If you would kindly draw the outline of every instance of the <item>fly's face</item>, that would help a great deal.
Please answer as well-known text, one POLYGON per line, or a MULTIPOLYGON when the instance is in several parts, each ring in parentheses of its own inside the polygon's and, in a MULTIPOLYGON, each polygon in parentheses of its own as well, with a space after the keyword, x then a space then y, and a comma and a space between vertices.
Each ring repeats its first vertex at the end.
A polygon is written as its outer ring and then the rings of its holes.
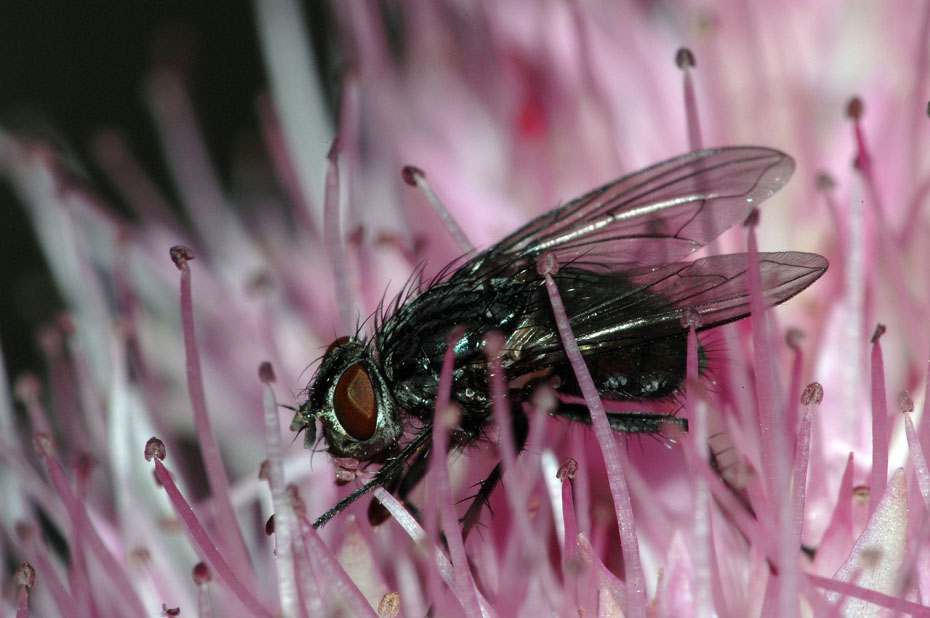
POLYGON ((390 452, 402 433, 402 428, 392 396, 382 372, 364 343, 355 338, 343 337, 331 344, 310 389, 308 401, 299 411, 294 423, 307 430, 307 441, 315 441, 314 417, 321 421, 328 452, 335 457, 345 457, 363 461, 377 460, 390 452))

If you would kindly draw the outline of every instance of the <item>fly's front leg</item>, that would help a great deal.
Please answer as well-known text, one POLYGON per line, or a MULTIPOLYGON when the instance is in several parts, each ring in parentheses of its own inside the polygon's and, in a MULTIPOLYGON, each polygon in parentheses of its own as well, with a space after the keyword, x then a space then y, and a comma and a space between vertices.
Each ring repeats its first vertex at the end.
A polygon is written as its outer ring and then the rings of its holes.
MULTIPOLYGON (((501 479, 502 473, 502 462, 499 461, 488 476, 479 483, 480 486, 464 516, 460 520, 463 526, 462 531, 463 540, 467 538, 469 532, 479 520, 482 510, 488 502, 491 495, 501 479)), ((522 407, 522 403, 514 403, 511 407, 511 416, 515 450, 519 454, 525 446, 529 432, 529 421, 522 407)))
MULTIPOLYGON (((385 487, 388 492, 396 496, 414 516, 418 521, 422 521, 419 511, 414 505, 407 502, 408 496, 424 477, 429 468, 429 460, 430 449, 428 443, 417 453, 409 466, 404 470, 397 473, 385 487)), ((372 499, 368 508, 368 519, 372 526, 377 526, 384 522, 390 515, 387 509, 376 499, 372 499)))

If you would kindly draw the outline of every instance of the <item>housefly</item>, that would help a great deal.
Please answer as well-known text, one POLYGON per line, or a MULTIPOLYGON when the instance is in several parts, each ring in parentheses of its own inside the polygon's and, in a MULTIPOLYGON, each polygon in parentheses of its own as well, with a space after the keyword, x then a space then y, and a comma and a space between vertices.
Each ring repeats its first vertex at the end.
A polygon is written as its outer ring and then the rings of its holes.
MULTIPOLYGON (((794 160, 779 151, 758 147, 728 147, 693 152, 660 163, 607 184, 538 217, 488 249, 464 259, 459 267, 414 293, 400 296, 386 317, 377 321, 373 337, 347 336, 332 342, 308 388, 308 399, 298 410, 291 427, 306 432, 306 446, 316 443, 316 420, 320 421, 327 451, 334 457, 381 465, 374 477, 316 520, 316 528, 379 485, 404 499, 426 473, 441 366, 453 329, 462 335, 455 341, 451 399, 461 410, 459 421, 449 436, 451 449, 472 444, 486 433, 492 422, 487 359, 483 345, 485 333, 496 330, 505 338, 500 359, 506 376, 516 448, 523 449, 529 427, 523 404, 540 384, 548 384, 561 399, 552 414, 590 424, 589 411, 580 401, 580 387, 561 343, 542 276, 537 272, 537 260, 548 251, 561 265, 554 277, 569 317, 570 325, 600 395, 605 402, 648 403, 670 398, 680 391, 686 373, 687 325, 697 313, 702 331, 749 315, 749 261, 746 253, 682 260, 749 215, 764 200, 786 183, 794 170, 794 160)), ((826 271, 828 260, 810 252, 759 253, 763 297, 773 306, 805 289, 826 271)), ((608 412, 611 427, 618 432, 655 434, 672 424, 686 431, 688 421, 675 415, 639 412, 608 412)), ((466 530, 474 524, 500 477, 500 463, 484 481, 463 520, 466 530)))

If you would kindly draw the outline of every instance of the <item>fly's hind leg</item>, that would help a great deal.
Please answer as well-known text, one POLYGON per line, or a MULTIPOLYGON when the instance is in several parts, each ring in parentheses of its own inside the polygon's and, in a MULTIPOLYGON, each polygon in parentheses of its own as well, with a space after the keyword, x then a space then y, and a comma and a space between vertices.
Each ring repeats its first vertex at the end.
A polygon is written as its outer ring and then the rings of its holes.
MULTIPOLYGON (((479 520, 482 510, 487 504, 491 495, 501 479, 502 473, 502 462, 499 461, 488 476, 479 483, 480 486, 465 514, 461 519, 463 541, 467 536, 469 532, 479 520)), ((523 451, 529 432, 529 422, 521 403, 515 403, 511 408, 511 414, 514 444, 517 454, 523 451)))
MULTIPOLYGON (((688 431, 688 420, 674 415, 639 412, 611 412, 606 412, 609 424, 612 430, 625 433, 656 434, 666 433, 671 426, 683 431, 688 431)), ((562 403, 552 414, 566 418, 573 421, 591 425, 590 413, 586 405, 580 404, 570 404, 562 403)))

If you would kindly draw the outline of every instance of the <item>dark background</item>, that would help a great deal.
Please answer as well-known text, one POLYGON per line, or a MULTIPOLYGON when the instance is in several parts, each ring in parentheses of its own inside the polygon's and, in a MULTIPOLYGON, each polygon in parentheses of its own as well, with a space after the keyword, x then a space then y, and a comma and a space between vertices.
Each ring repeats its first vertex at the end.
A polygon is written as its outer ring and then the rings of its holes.
MULTIPOLYGON (((51 140, 73 159, 91 187, 119 208, 119 202, 87 154, 91 140, 103 129, 114 128, 125 134, 135 155, 168 195, 173 197, 163 166, 153 126, 142 99, 145 80, 154 67, 168 65, 181 68, 188 78, 197 114, 220 176, 228 176, 233 139, 257 129, 255 100, 267 83, 250 1, 237 0, 228 2, 70 2, 4 3, 0 11, 0 125, 14 133, 51 140)), ((42 372, 43 364, 36 345, 37 330, 63 309, 44 264, 25 212, 5 180, 0 179, 0 342, 11 378, 26 370, 42 372)), ((319 2, 304 2, 304 12, 326 88, 332 86, 332 19, 319 2)))

